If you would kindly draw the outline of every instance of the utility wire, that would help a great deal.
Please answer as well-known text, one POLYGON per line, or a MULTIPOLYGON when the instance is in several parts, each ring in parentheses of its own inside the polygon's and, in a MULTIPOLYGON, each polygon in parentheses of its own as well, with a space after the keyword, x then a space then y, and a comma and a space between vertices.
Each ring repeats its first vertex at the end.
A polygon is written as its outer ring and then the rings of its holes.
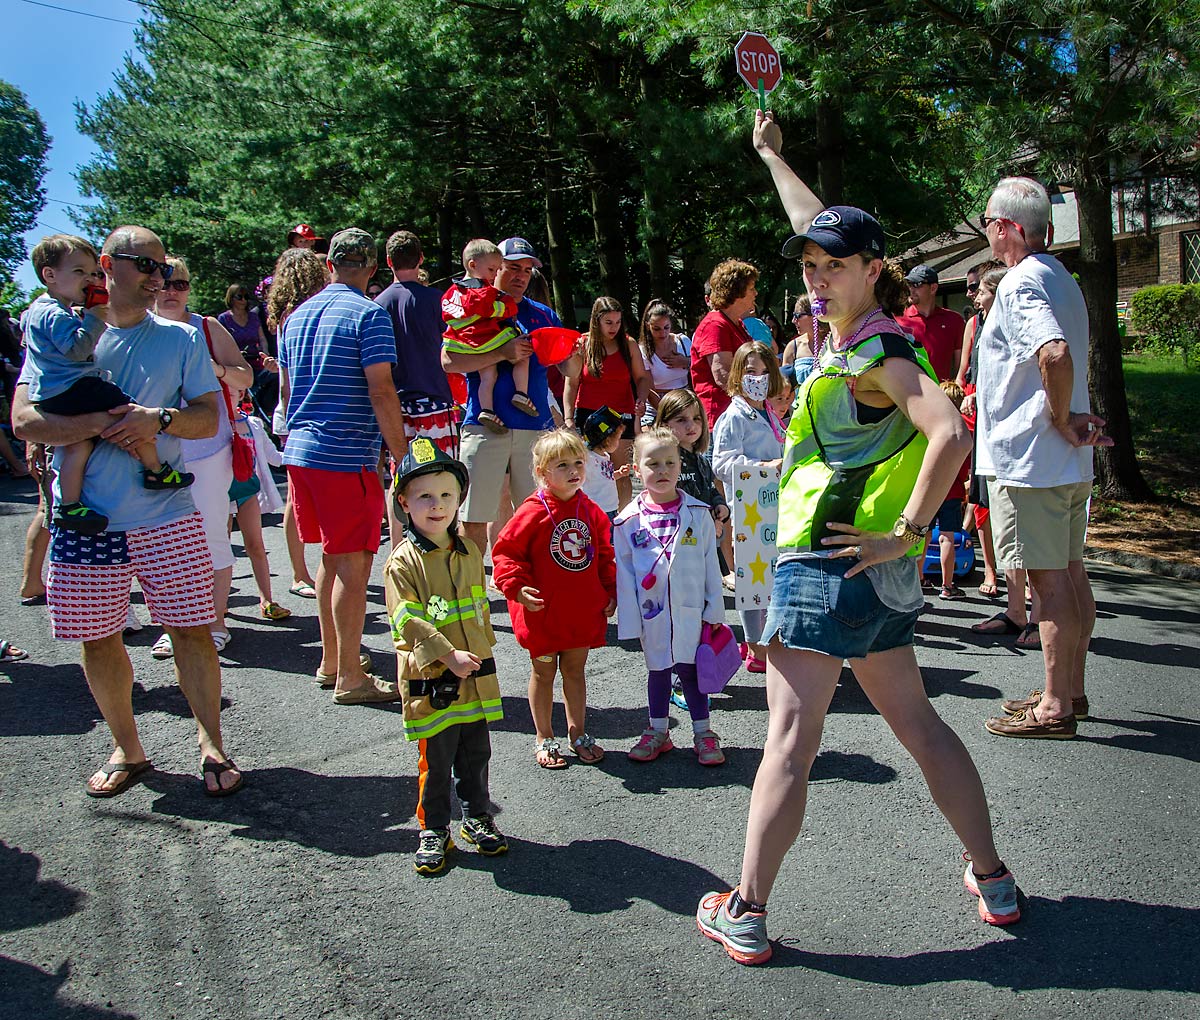
POLYGON ((73 9, 43 2, 39 0, 21 0, 21 2, 44 8, 110 22, 129 25, 137 27, 139 23, 126 20, 73 9))

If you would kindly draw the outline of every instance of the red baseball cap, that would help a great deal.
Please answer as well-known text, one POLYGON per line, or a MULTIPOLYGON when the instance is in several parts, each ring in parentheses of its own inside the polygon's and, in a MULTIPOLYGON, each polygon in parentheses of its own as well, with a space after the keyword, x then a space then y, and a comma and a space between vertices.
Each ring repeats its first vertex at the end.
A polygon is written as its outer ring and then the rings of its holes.
POLYGON ((315 232, 310 225, 302 223, 291 229, 288 233, 289 242, 293 236, 298 236, 306 240, 316 241, 321 239, 315 232))

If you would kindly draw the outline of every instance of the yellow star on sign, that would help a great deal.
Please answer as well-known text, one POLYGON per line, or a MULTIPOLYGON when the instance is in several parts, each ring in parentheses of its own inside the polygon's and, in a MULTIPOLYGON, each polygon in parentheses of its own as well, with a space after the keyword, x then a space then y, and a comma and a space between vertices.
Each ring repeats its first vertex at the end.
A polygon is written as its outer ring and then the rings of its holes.
POLYGON ((748 529, 753 530, 764 520, 759 512, 757 501, 755 502, 746 504, 746 510, 744 518, 744 526, 748 529))
POLYGON ((756 554, 755 560, 749 564, 752 575, 752 584, 766 584, 765 574, 769 564, 762 559, 760 554, 756 554))

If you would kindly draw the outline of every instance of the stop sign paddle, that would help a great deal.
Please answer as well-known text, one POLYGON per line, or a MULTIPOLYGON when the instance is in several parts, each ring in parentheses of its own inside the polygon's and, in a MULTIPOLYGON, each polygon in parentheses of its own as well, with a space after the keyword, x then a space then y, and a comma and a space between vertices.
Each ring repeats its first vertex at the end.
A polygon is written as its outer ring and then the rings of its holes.
POLYGON ((763 34, 754 32, 744 32, 735 46, 735 66, 738 74, 750 90, 758 92, 760 108, 765 112, 765 97, 779 85, 782 75, 779 54, 763 34))

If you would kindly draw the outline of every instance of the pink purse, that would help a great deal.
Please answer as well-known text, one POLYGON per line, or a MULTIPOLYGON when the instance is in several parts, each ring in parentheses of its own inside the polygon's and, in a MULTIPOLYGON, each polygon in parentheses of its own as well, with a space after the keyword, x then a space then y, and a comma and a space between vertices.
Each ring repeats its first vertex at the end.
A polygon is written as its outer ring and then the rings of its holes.
POLYGON ((702 624, 701 638, 696 655, 697 682, 700 692, 708 695, 720 693, 741 667, 742 661, 735 635, 731 628, 724 624, 702 624))

